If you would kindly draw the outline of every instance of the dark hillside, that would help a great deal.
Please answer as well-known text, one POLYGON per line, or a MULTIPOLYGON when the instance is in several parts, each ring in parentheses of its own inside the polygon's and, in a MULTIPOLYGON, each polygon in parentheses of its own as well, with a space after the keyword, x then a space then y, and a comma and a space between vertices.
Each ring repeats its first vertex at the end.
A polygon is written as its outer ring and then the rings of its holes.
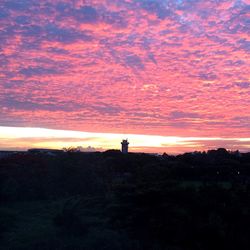
POLYGON ((223 149, 219 149, 206 152, 197 152, 174 156, 167 155, 157 156, 146 154, 122 154, 118 151, 112 150, 101 153, 91 153, 69 152, 52 155, 35 153, 29 153, 15 154, 0 160, 0 229, 1 249, 108 249, 141 250, 147 249, 186 250, 234 249, 248 250, 250 245, 250 153, 229 152, 223 149))

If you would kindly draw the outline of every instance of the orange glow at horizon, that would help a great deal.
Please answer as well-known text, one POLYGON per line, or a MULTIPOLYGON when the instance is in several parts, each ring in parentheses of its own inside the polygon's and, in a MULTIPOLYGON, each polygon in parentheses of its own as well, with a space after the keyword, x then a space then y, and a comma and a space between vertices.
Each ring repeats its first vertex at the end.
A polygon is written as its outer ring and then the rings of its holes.
POLYGON ((176 154, 188 151, 202 151, 221 147, 225 146, 228 150, 239 150, 243 152, 250 150, 250 138, 228 138, 194 137, 185 137, 163 136, 152 135, 130 134, 123 134, 101 133, 75 131, 57 130, 41 128, 10 127, 0 127, 0 150, 26 150, 30 148, 48 148, 61 149, 65 147, 81 147, 83 151, 102 151, 110 149, 120 149, 120 143, 123 138, 128 138, 130 143, 129 147, 131 152, 165 153, 176 154))

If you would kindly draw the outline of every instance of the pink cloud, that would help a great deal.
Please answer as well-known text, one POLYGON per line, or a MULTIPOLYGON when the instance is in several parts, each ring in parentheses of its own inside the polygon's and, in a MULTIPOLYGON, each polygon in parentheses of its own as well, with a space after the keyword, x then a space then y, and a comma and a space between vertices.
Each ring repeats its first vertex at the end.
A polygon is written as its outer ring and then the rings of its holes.
POLYGON ((249 4, 246 0, 237 5, 230 1, 188 1, 148 1, 78 1, 23 1, 21 5, 17 0, 3 1, 0 5, 6 11, 0 14, 1 51, 0 86, 0 125, 43 127, 98 132, 131 133, 183 136, 201 136, 244 137, 249 136, 250 127, 248 111, 250 103, 250 80, 249 69, 250 63, 249 4))

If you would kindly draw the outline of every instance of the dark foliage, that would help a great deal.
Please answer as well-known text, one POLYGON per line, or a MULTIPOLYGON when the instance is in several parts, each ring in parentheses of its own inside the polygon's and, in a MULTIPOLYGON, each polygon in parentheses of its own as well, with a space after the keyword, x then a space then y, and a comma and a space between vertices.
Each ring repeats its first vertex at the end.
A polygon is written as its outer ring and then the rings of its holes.
POLYGON ((36 153, 18 154, 0 160, 0 235, 3 249, 133 249, 138 250, 147 249, 186 250, 235 249, 248 250, 250 245, 250 153, 229 152, 224 149, 219 149, 206 152, 197 152, 174 156, 167 155, 157 156, 146 154, 129 154, 125 155, 115 150, 110 150, 103 153, 85 153, 70 151, 53 155, 36 153))

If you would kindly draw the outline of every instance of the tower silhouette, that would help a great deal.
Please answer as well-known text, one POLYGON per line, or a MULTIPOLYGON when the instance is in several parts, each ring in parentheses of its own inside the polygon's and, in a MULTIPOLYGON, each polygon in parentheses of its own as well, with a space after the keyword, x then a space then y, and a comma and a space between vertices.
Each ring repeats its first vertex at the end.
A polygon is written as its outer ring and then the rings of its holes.
POLYGON ((129 143, 127 139, 125 141, 125 139, 121 142, 122 148, 121 150, 123 154, 127 154, 128 152, 128 147, 129 143))

